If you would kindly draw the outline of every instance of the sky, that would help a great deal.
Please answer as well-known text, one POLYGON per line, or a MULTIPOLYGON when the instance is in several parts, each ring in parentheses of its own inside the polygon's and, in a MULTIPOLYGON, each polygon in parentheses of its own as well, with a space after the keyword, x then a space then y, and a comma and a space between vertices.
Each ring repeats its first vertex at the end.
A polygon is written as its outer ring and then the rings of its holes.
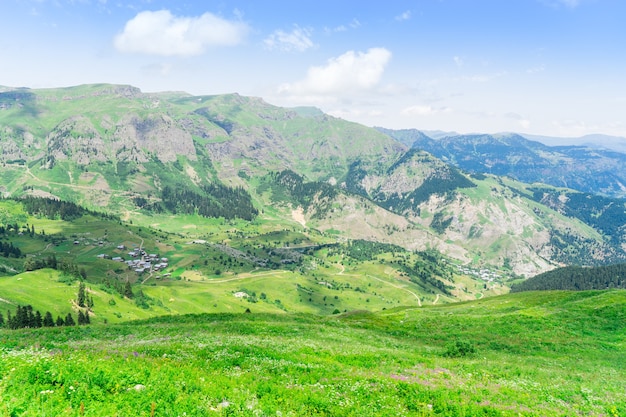
POLYGON ((0 0, 0 86, 45 88, 94 83, 131 84, 146 92, 183 91, 197 96, 230 93, 259 97, 279 107, 314 106, 329 114, 366 125, 390 128, 490 133, 514 132, 571 138, 596 133, 626 137, 626 0, 412 0, 362 1, 342 0, 290 1, 238 0, 0 0))

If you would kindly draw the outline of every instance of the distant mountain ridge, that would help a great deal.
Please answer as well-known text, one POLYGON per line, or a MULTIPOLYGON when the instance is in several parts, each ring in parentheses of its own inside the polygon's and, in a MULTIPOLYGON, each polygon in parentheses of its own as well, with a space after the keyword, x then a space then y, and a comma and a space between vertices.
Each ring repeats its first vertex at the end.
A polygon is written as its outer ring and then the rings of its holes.
POLYGON ((380 128, 378 130, 391 136, 403 143, 411 142, 411 146, 424 150, 462 169, 470 172, 489 173, 501 176, 508 176, 527 183, 539 182, 559 187, 565 187, 589 193, 601 194, 609 197, 622 198, 626 197, 626 154, 611 150, 579 146, 549 146, 514 133, 493 135, 481 134, 445 136, 435 140, 420 131, 411 129, 398 131, 380 128))
POLYGON ((524 134, 519 134, 522 136, 530 140, 538 141, 549 146, 581 146, 596 149, 612 150, 617 152, 626 153, 626 138, 622 137, 598 134, 592 134, 579 137, 558 137, 524 134))

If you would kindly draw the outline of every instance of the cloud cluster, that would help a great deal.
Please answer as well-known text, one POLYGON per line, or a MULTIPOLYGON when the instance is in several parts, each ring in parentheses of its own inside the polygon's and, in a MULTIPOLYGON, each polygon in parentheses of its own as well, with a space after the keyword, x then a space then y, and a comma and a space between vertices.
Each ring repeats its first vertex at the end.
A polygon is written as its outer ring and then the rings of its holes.
POLYGON ((279 89, 279 93, 298 95, 332 95, 357 92, 371 89, 379 83, 387 64, 391 58, 391 52, 384 48, 372 48, 364 52, 349 51, 335 58, 331 58, 325 66, 314 66, 308 69, 306 78, 299 82, 283 84, 279 89))
POLYGON ((308 29, 297 26, 290 32, 285 32, 281 30, 277 30, 264 40, 265 48, 272 50, 279 50, 285 52, 302 52, 315 46, 310 37, 312 32, 308 29))
POLYGON ((203 54, 210 46, 231 46, 239 44, 243 41, 249 30, 248 26, 240 21, 230 21, 214 15, 210 13, 206 13, 198 17, 184 17, 174 16, 168 9, 158 11, 146 11, 138 13, 135 17, 127 22, 122 32, 115 37, 114 44, 119 51, 131 53, 139 53, 166 56, 189 56, 203 54))

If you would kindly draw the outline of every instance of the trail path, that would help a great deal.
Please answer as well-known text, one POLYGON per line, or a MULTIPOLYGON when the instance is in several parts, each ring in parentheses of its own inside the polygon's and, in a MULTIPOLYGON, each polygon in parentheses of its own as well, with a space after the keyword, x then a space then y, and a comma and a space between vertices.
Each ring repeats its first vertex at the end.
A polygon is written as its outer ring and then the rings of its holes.
POLYGON ((377 280, 381 282, 385 283, 398 289, 404 290, 405 291, 413 295, 416 299, 418 303, 418 306, 422 307, 422 304, 420 298, 417 294, 403 286, 394 284, 390 282, 377 277, 370 275, 366 275, 369 277, 377 280))
POLYGON ((44 252, 49 249, 52 245, 52 243, 48 243, 46 247, 41 251, 38 253, 40 254, 44 252))
POLYGON ((218 280, 214 280, 200 281, 200 283, 208 284, 212 284, 223 283, 241 280, 254 278, 266 276, 271 275, 282 275, 290 271, 281 270, 283 271, 271 271, 254 274, 249 273, 241 274, 239 276, 231 278, 218 280))
POLYGON ((439 300, 439 294, 437 294, 435 300, 433 301, 433 305, 435 305, 439 300))
POLYGON ((1 302, 12 305, 15 304, 10 301, 2 298, 0 298, 0 302, 1 302))

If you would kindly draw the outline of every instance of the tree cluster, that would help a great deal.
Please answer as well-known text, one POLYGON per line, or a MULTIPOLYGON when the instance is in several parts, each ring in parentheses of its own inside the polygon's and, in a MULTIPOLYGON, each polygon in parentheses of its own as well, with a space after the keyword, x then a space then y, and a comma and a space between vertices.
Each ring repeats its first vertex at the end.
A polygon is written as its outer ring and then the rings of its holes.
POLYGON ((556 269, 538 275, 511 287, 511 292, 516 292, 542 290, 599 290, 613 288, 626 288, 626 263, 606 266, 588 267, 570 266, 556 269))
POLYGON ((565 192, 567 199, 565 203, 562 202, 562 191, 546 188, 536 188, 531 191, 533 191, 533 199, 542 203, 568 216, 577 218, 598 230, 615 242, 620 242, 621 240, 626 222, 626 204, 624 200, 605 197, 587 193, 575 192, 565 192))
POLYGON ((319 218, 324 217, 331 207, 332 201, 338 193, 337 189, 328 183, 319 181, 305 182, 303 177, 290 170, 270 173, 268 177, 271 182, 272 192, 272 197, 274 201, 286 201, 295 203, 296 206, 301 206, 305 210, 313 212, 312 217, 319 218))
POLYGON ((383 253, 396 253, 394 252, 403 253, 407 250, 397 245, 385 243, 358 239, 349 241, 347 244, 339 246, 335 248, 338 252, 348 256, 358 261, 368 261, 383 253))
POLYGON ((251 196, 241 187, 232 188, 221 184, 211 184, 201 188, 199 193, 183 187, 175 188, 166 185, 161 192, 162 203, 165 209, 175 214, 197 214, 204 217, 211 218, 216 218, 221 217, 227 219, 231 219, 238 218, 246 220, 253 220, 258 214, 258 210, 253 206, 251 196))
POLYGON ((75 204, 70 202, 45 198, 40 198, 28 196, 20 200, 22 203, 25 209, 29 214, 43 217, 53 219, 72 220, 80 217, 85 213, 85 209, 75 204))
POLYGON ((22 257, 22 253, 20 249, 12 244, 12 242, 4 242, 0 241, 0 255, 7 258, 11 257, 14 258, 18 258, 22 257))
MULTIPOLYGON (((31 328, 49 327, 72 326, 77 325, 71 313, 68 313, 63 319, 60 315, 54 321, 52 314, 47 310, 43 316, 38 310, 34 311, 31 305, 22 306, 18 305, 13 315, 8 310, 6 322, 1 313, 0 316, 0 327, 5 326, 10 329, 31 328)), ((83 325, 90 324, 89 314, 79 311, 78 316, 78 325, 83 325)))
POLYGON ((87 274, 85 268, 80 268, 75 264, 69 260, 65 259, 58 260, 54 254, 44 259, 40 259, 28 258, 24 263, 24 269, 27 271, 32 271, 45 268, 51 268, 62 272, 76 279, 87 279, 87 274))

